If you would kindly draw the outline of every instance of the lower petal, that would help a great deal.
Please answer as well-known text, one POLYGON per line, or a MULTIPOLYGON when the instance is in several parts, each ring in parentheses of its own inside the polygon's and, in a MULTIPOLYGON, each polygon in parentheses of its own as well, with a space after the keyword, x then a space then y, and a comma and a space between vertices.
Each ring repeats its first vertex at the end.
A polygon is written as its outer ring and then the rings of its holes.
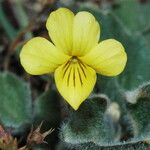
POLYGON ((90 94, 93 89, 94 86, 96 81, 96 72, 91 68, 86 65, 82 64, 81 62, 77 63, 73 63, 69 61, 67 63, 57 68, 54 75, 55 77, 56 87, 57 85, 58 90, 60 93, 69 104, 76 110, 77 110, 80 105, 90 94))

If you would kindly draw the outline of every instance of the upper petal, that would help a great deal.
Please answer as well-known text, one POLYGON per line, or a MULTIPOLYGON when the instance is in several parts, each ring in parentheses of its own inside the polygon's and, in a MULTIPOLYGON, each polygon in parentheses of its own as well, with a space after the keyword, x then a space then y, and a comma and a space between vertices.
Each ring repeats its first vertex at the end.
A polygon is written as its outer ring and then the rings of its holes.
POLYGON ((63 51, 67 54, 70 54, 70 52, 72 48, 72 38, 73 30, 72 32, 73 24, 74 14, 69 9, 65 8, 60 8, 55 11, 51 13, 47 21, 46 26, 48 30, 50 36, 53 42, 56 46, 58 48, 63 51))
POLYGON ((113 39, 109 39, 101 42, 85 56, 80 58, 83 61, 87 64, 95 69, 97 73, 99 73, 103 75, 110 76, 114 76, 119 74, 123 71, 127 61, 127 56, 125 51, 124 48, 121 43, 113 39))
POLYGON ((57 50, 55 46, 50 42, 44 38, 40 37, 36 37, 27 42, 23 47, 20 54, 20 59, 21 63, 24 68, 29 74, 35 75, 46 74, 44 73, 54 72, 55 69, 60 65, 65 62, 69 59, 69 56, 66 55, 57 50))
POLYGON ((72 55, 78 56, 82 56, 86 54, 88 52, 94 47, 98 44, 100 33, 100 28, 98 22, 97 22, 92 14, 88 12, 83 11, 83 12, 78 12, 74 18, 73 31, 73 48, 72 55))
POLYGON ((57 68, 54 75, 55 77, 56 87, 57 85, 58 90, 60 93, 69 104, 76 110, 77 110, 80 105, 90 94, 93 89, 94 86, 96 81, 96 72, 91 68, 81 63, 73 63, 69 62, 57 68))

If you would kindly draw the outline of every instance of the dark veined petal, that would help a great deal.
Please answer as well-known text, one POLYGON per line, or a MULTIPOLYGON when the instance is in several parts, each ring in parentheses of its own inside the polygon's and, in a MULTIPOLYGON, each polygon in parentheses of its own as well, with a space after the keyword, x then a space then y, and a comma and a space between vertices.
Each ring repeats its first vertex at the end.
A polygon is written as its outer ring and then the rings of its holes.
POLYGON ((91 68, 86 65, 85 65, 80 62, 76 63, 77 62, 73 63, 70 61, 67 62, 67 63, 57 68, 54 75, 55 77, 56 87, 57 85, 58 90, 60 93, 69 104, 76 110, 77 110, 80 105, 90 94, 93 89, 94 86, 96 81, 96 72, 91 68))

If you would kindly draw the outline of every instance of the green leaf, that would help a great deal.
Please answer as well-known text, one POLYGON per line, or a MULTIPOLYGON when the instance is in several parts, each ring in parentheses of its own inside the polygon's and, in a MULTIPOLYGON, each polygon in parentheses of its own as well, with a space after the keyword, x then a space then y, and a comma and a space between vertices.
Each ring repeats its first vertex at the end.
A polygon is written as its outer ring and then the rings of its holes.
MULTIPOLYGON (((149 150, 150 146, 146 144, 142 143, 129 144, 125 145, 120 145, 112 147, 101 147, 94 145, 96 144, 90 143, 86 143, 84 144, 76 145, 74 148, 78 150, 102 150, 100 149, 105 150, 149 150)), ((68 149, 66 150, 70 150, 72 149, 68 149)))
POLYGON ((42 120, 50 124, 54 127, 59 124, 60 118, 59 97, 60 99, 59 93, 52 89, 49 89, 49 90, 45 92, 36 99, 34 103, 34 109, 35 117, 36 119, 34 120, 42 121, 42 120))
POLYGON ((0 122, 6 127, 14 129, 15 132, 18 128, 20 129, 26 124, 30 123, 32 116, 32 106, 31 108, 32 103, 30 89, 28 84, 20 79, 15 75, 11 73, 6 72, 0 73, 0 105, 0 122))
POLYGON ((131 90, 137 87, 145 82, 149 81, 150 79, 150 72, 148 71, 149 69, 150 63, 149 59, 150 57, 150 53, 149 49, 150 47, 142 37, 138 37, 134 36, 136 37, 128 37, 126 40, 126 45, 125 45, 128 57, 128 60, 126 68, 124 72, 119 76, 118 77, 118 81, 121 86, 125 89, 127 90, 131 90))
POLYGON ((133 35, 135 34, 129 35, 122 25, 122 20, 117 21, 116 19, 116 22, 114 26, 114 34, 118 41, 119 40, 123 44, 127 53, 128 58, 126 67, 124 71, 121 75, 117 76, 118 84, 123 88, 127 90, 130 90, 137 87, 145 82, 149 81, 150 79, 150 72, 148 71, 149 69, 150 63, 149 59, 150 57, 150 53, 149 48, 150 50, 150 45, 142 35, 133 35))
POLYGON ((118 6, 115 10, 114 8, 114 12, 122 21, 122 22, 130 31, 131 32, 135 34, 136 33, 140 33, 149 26, 150 22, 149 16, 150 10, 150 5, 146 4, 148 3, 143 3, 143 4, 136 0, 123 0, 118 2, 118 6))
POLYGON ((108 145, 115 141, 116 132, 114 130, 113 124, 110 123, 112 123, 111 121, 109 122, 108 118, 104 115, 107 107, 108 102, 109 104, 109 100, 106 96, 100 95, 95 95, 88 99, 80 106, 80 108, 76 111, 72 111, 67 121, 65 121, 61 128, 61 139, 67 143, 72 145, 90 142, 96 143, 99 145, 108 145))
POLYGON ((134 122, 134 127, 135 133, 133 141, 134 140, 139 141, 143 141, 147 139, 150 139, 150 118, 149 120, 150 114, 150 110, 149 112, 150 106, 150 83, 148 83, 144 85, 139 87, 139 88, 131 92, 127 92, 126 94, 128 103, 127 107, 128 106, 129 111, 133 118, 134 122))

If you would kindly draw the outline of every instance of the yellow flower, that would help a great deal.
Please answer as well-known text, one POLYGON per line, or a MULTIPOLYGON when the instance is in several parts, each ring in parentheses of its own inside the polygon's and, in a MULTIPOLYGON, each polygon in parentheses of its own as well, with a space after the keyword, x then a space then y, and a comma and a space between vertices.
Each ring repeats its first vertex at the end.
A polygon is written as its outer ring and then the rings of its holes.
POLYGON ((50 37, 54 44, 44 38, 40 37, 36 37, 27 42, 23 47, 20 56, 21 63, 25 70, 30 74, 35 75, 39 75, 54 72, 54 76, 57 88, 60 93, 69 104, 76 110, 77 110, 80 105, 90 94, 95 84, 96 80, 96 73, 108 76, 116 76, 122 72, 126 64, 127 58, 124 48, 121 43, 113 39, 108 39, 103 41, 99 43, 100 29, 99 25, 92 14, 83 10, 75 15, 69 10, 65 8, 59 8, 59 9, 51 13, 47 21, 46 26, 50 37))

